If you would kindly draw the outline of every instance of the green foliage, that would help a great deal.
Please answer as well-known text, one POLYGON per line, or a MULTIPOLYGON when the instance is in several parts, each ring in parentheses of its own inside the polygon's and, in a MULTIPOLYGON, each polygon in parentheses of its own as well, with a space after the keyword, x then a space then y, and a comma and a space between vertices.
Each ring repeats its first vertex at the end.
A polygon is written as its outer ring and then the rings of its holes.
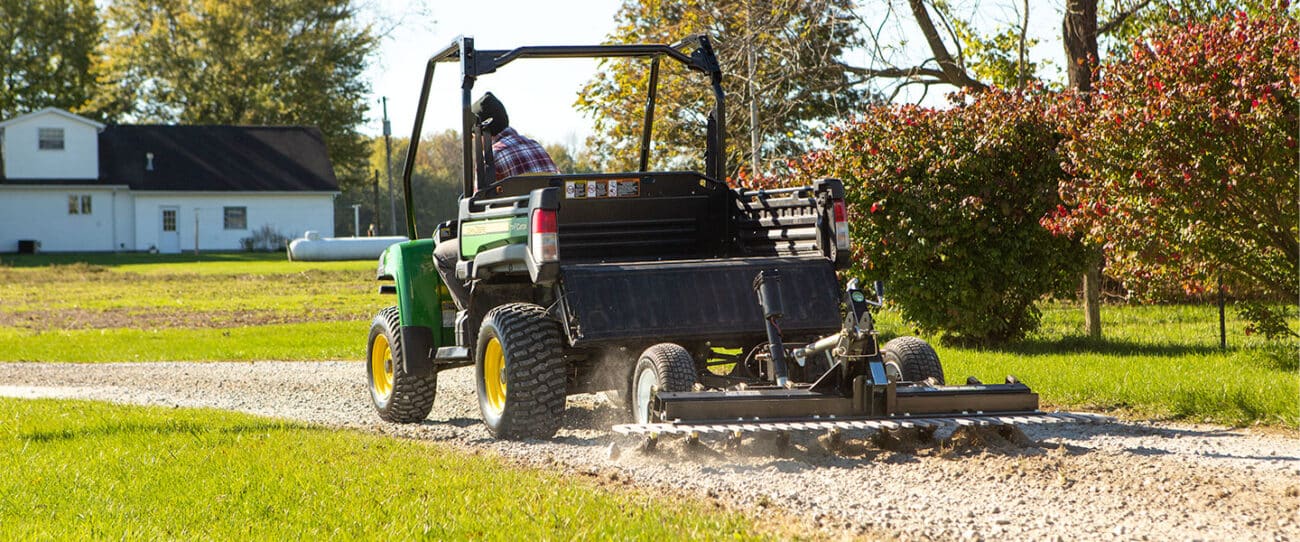
MULTIPOLYGON (((416 220, 420 236, 429 237, 438 223, 456 218, 458 201, 462 191, 462 141, 458 131, 448 130, 423 137, 419 145, 412 175, 416 220)), ((405 236, 406 232, 402 177, 409 148, 409 137, 392 137, 392 150, 393 194, 397 204, 396 234, 405 236)), ((389 217, 388 186, 383 173, 385 169, 385 144, 383 138, 375 138, 372 142, 370 156, 371 169, 381 172, 379 192, 381 222, 386 226, 382 231, 386 234, 389 217)), ((368 190, 364 202, 370 204, 370 195, 368 190)))
POLYGON ((1020 62, 1020 24, 1004 26, 996 34, 984 36, 972 23, 954 16, 951 9, 941 8, 942 3, 935 4, 950 22, 960 44, 966 66, 975 78, 983 82, 1006 89, 1019 88, 1030 84, 1041 83, 1038 73, 1045 65, 1050 65, 1050 61, 1034 62, 1027 53, 1038 44, 1039 40, 1026 36, 1025 42, 1026 56, 1023 67, 1020 62))
POLYGON ((1060 138, 1045 117, 1048 96, 1040 93, 1023 94, 990 89, 947 111, 910 106, 869 108, 862 117, 830 132, 829 149, 812 153, 802 166, 804 178, 832 177, 844 180, 848 193, 856 273, 887 281, 889 294, 906 318, 928 331, 943 330, 965 341, 1000 342, 1015 339, 1036 327, 1039 316, 1035 303, 1044 295, 1062 290, 1077 267, 1079 248, 1070 241, 1052 235, 1038 224, 1038 218, 1058 205, 1057 186, 1064 176, 1054 150, 1060 138))
MULTIPOLYGON (((1113 62, 1128 60, 1132 51, 1131 44, 1157 29, 1173 25, 1183 25, 1194 22, 1201 23, 1239 11, 1245 11, 1253 15, 1265 15, 1279 10, 1295 12, 1295 6, 1279 7, 1277 0, 1165 0, 1161 2, 1151 2, 1147 8, 1138 10, 1130 16, 1126 17, 1108 33, 1099 36, 1106 59, 1113 62)), ((1117 0, 1101 3, 1099 17, 1103 21, 1108 21, 1127 11, 1136 0, 1117 0)))
POLYGON ((292 240, 290 236, 282 233, 269 224, 265 224, 253 231, 251 235, 240 239, 241 247, 246 251, 260 251, 269 252, 286 250, 289 242, 292 240))
MULTIPOLYGON (((754 50, 756 95, 762 156, 782 158, 802 153, 821 123, 832 121, 863 103, 863 92, 855 88, 840 58, 846 51, 864 43, 849 16, 853 3, 846 0, 634 0, 625 2, 616 17, 617 28, 608 40, 614 43, 673 43, 691 34, 706 33, 712 37, 724 74, 723 87, 727 97, 728 166, 731 173, 750 164, 749 51, 754 50)), ((601 70, 580 93, 576 106, 594 119, 594 133, 587 142, 598 166, 606 170, 634 170, 637 164, 649 77, 649 61, 617 60, 603 61, 601 70)), ((688 71, 673 60, 661 63, 651 162, 654 169, 702 169, 706 119, 713 105, 708 78, 688 71)))
POLYGON ((368 151, 365 140, 355 130, 365 119, 368 84, 362 74, 378 40, 369 28, 356 22, 356 9, 351 0, 113 0, 106 6, 107 41, 103 48, 105 61, 96 72, 105 85, 93 107, 112 119, 193 124, 313 125, 321 128, 337 174, 345 189, 369 179, 365 166, 368 151))
POLYGON ((591 153, 586 148, 574 150, 567 146, 555 142, 544 146, 559 171, 566 174, 581 173, 594 173, 599 171, 593 162, 591 153))
POLYGON ((1248 301, 1237 305, 1238 313, 1252 324, 1247 329, 1247 333, 1258 333, 1269 339, 1276 339, 1283 338, 1292 339, 1300 336, 1287 325, 1288 312, 1294 313, 1294 306, 1290 305, 1281 307, 1277 307, 1256 301, 1248 301))
POLYGON ((46 107, 57 107, 83 113, 95 90, 95 78, 90 69, 97 59, 96 47, 100 38, 100 23, 93 0, 0 0, 0 44, 5 50, 0 53, 0 119, 6 119, 46 107))
POLYGON ((474 540, 749 539, 767 536, 750 518, 692 499, 664 499, 660 494, 604 488, 591 479, 516 467, 486 454, 472 454, 439 445, 276 420, 223 411, 113 405, 99 402, 0 399, 0 459, 12 467, 0 471, 0 538, 8 540, 172 539, 237 540, 474 540))
POLYGON ((1154 298, 1178 285, 1188 293, 1202 293, 1217 277, 1238 293, 1290 300, 1300 298, 1300 229, 1296 176, 1300 71, 1300 25, 1289 15, 1256 17, 1240 14, 1207 22, 1157 28, 1140 41, 1133 42, 1129 61, 1107 64, 1090 108, 1081 99, 1064 108, 1059 115, 1070 140, 1063 147, 1074 176, 1061 189, 1068 203, 1044 222, 1059 231, 1077 232, 1106 247, 1107 271, 1141 298, 1154 298))

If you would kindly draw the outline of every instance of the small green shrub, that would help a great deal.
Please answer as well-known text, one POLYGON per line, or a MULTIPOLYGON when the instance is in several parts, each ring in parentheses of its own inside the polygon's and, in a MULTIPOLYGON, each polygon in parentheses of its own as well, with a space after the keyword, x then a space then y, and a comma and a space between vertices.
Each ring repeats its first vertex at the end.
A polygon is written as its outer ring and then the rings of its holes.
POLYGON ((1040 315, 1034 303, 1045 295, 1067 289, 1079 267, 1081 248, 1070 239, 1054 236, 1039 224, 1040 218, 1059 206, 1058 185, 1064 176, 1055 150, 1060 138, 1046 115, 1050 95, 1037 91, 1025 93, 989 90, 945 110, 906 106, 878 106, 829 134, 829 149, 809 154, 800 166, 803 178, 836 177, 846 182, 856 274, 888 282, 889 297, 900 306, 903 316, 927 331, 941 331, 966 342, 995 343, 1018 339, 1037 327, 1040 315))
POLYGON ((272 252, 286 250, 290 237, 280 232, 271 226, 265 224, 253 231, 252 235, 241 239, 240 242, 243 249, 248 252, 259 251, 272 252))

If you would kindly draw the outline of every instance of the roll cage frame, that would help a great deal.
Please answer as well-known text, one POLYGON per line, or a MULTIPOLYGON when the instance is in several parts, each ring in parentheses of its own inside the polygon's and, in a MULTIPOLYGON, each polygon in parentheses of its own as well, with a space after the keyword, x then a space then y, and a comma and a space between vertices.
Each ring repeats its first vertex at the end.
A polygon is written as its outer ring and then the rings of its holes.
POLYGON ((484 166, 475 159, 473 141, 477 125, 471 109, 471 92, 478 76, 492 73, 513 61, 526 58, 651 58, 646 107, 640 148, 639 172, 647 172, 660 62, 665 56, 709 77, 714 97, 713 109, 708 118, 706 137, 706 175, 716 179, 725 179, 725 98, 722 86, 722 73, 710 40, 706 35, 694 35, 672 44, 642 44, 567 46, 527 46, 504 50, 475 49, 473 37, 460 36, 445 48, 429 58, 426 64, 418 106, 402 177, 408 238, 417 239, 411 179, 436 64, 444 62, 458 62, 461 70, 461 89, 463 164, 462 195, 474 194, 474 174, 489 175, 491 171, 476 171, 484 166))

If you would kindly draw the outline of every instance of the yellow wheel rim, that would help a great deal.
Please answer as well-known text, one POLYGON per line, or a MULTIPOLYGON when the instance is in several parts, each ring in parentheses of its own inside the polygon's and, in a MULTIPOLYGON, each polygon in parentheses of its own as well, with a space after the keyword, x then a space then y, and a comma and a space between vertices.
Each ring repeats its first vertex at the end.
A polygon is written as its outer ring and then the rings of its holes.
POLYGON ((387 401, 392 392, 394 385, 393 363, 389 341, 383 333, 376 335, 370 357, 370 364, 371 378, 373 391, 377 397, 383 401, 387 401))
POLYGON ((483 379, 484 391, 488 405, 494 413, 499 414, 503 412, 505 404, 507 389, 506 379, 504 374, 506 361, 499 340, 494 337, 489 340, 484 350, 483 367, 483 379))

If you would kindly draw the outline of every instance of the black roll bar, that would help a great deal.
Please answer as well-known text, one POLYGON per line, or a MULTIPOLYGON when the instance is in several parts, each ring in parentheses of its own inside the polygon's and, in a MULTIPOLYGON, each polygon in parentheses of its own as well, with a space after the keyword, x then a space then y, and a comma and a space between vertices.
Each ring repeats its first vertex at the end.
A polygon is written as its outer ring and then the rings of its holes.
POLYGON ((594 58, 653 57, 651 78, 640 159, 641 171, 647 170, 649 139, 652 127, 659 59, 665 57, 678 61, 690 69, 708 74, 715 98, 714 109, 717 125, 708 144, 717 156, 706 173, 716 179, 725 179, 725 129, 724 96, 721 85, 722 75, 708 36, 694 35, 673 44, 645 44, 566 46, 528 46, 505 50, 475 50, 473 37, 461 36, 427 60, 422 87, 403 172, 403 186, 408 238, 417 239, 411 180, 435 67, 438 62, 459 62, 461 68, 463 167, 463 195, 474 193, 473 144, 474 119, 471 110, 472 87, 478 76, 491 73, 515 60, 526 58, 594 58))

